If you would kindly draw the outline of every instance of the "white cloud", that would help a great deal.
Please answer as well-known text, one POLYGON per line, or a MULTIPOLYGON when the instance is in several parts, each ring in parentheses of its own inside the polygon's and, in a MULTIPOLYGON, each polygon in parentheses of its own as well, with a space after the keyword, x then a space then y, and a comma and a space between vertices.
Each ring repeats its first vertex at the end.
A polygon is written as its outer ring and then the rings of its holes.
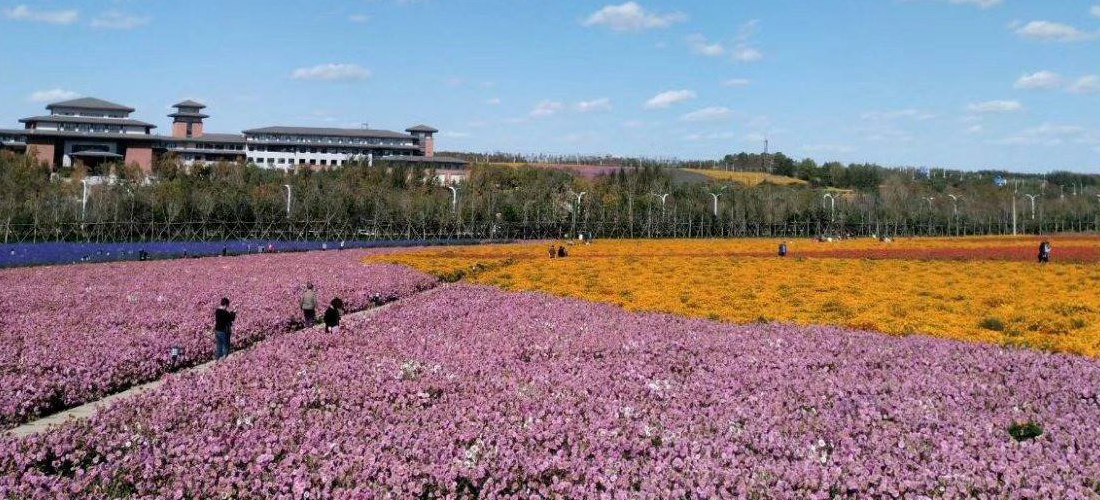
POLYGON ((644 104, 644 108, 649 109, 658 109, 667 108, 673 105, 692 99, 696 97, 696 92, 689 90, 676 90, 663 92, 658 94, 649 100, 644 104))
POLYGON ((973 135, 982 133, 984 131, 984 127, 980 124, 976 124, 971 126, 966 129, 966 133, 973 135))
POLYGON ((308 67, 303 67, 294 70, 291 75, 291 79, 306 81, 352 81, 365 80, 371 76, 371 71, 354 64, 345 64, 329 63, 308 67))
POLYGON ((587 27, 598 26, 603 26, 613 31, 620 32, 636 32, 651 29, 664 28, 685 20, 686 16, 680 13, 657 14, 646 10, 635 2, 629 1, 620 5, 608 5, 588 17, 582 24, 587 27))
POLYGON ((1060 146, 1070 142, 1089 145, 1100 144, 1100 135, 1083 127, 1071 125, 1056 125, 1047 123, 1037 127, 1026 129, 1014 135, 995 141, 994 144, 1003 145, 1034 146, 1060 146))
POLYGON ((502 101, 500 98, 494 97, 495 98, 491 98, 486 101, 486 104, 494 106, 500 105, 502 101))
POLYGON ((456 131, 444 131, 437 134, 443 137, 459 139, 467 138, 471 137, 471 133, 456 131))
POLYGON ((80 97, 78 93, 71 91, 55 88, 56 89, 35 91, 29 96, 28 100, 37 103, 48 103, 73 99, 80 97))
POLYGON ((578 102, 575 107, 576 111, 583 113, 598 111, 607 111, 611 109, 610 98, 599 98, 594 100, 578 102))
POLYGON ((90 25, 95 28, 112 29, 126 30, 136 28, 148 24, 151 18, 126 14, 116 11, 108 11, 92 19, 90 25))
POLYGON ((37 22, 60 25, 67 25, 75 23, 78 19, 78 11, 74 9, 50 11, 32 9, 26 5, 19 5, 3 10, 4 17, 11 20, 37 22))
POLYGON ((1045 41, 1070 42, 1078 42, 1088 40, 1096 36, 1084 32, 1072 26, 1060 23, 1048 21, 1032 21, 1016 28, 1015 33, 1020 36, 1031 39, 1045 41))
POLYGON ((726 119, 731 116, 731 111, 725 107, 707 107, 682 115, 681 120, 691 122, 716 121, 726 119))
POLYGON ((751 80, 742 78, 732 78, 734 79, 729 79, 722 82, 722 86, 727 87, 741 87, 748 86, 751 82, 751 80))
POLYGON ((924 121, 937 117, 934 113, 911 109, 907 109, 888 111, 875 111, 864 113, 861 118, 870 121, 883 121, 899 119, 910 119, 920 121, 924 121))
POLYGON ((996 100, 977 103, 973 103, 967 106, 968 111, 976 113, 1001 113, 1021 111, 1023 108, 1022 104, 1017 101, 1011 100, 996 100))
POLYGON ((1100 18, 1100 5, 1095 5, 1090 8, 1090 14, 1095 17, 1100 18))
POLYGON ((1017 89, 1053 89, 1061 86, 1062 82, 1060 75, 1050 71, 1043 70, 1030 74, 1023 75, 1015 82, 1014 87, 1017 89))
POLYGON ((713 43, 709 43, 703 35, 697 34, 688 37, 687 41, 691 47, 693 52, 699 55, 710 57, 720 57, 726 53, 726 49, 722 44, 717 42, 713 43))
POLYGON ((983 8, 988 8, 1002 4, 1002 0, 948 0, 954 4, 968 4, 977 6, 983 8))
POLYGON ((1087 94, 1100 93, 1100 76, 1094 75, 1086 75, 1076 80, 1069 88, 1070 92, 1081 94, 1087 94))
POLYGON ((748 47, 738 47, 733 51, 732 56, 733 60, 737 62, 749 63, 750 62, 755 62, 763 59, 763 55, 759 50, 748 47))
POLYGON ((348 20, 352 22, 359 23, 365 23, 370 20, 370 16, 363 14, 353 14, 348 16, 348 20))
POLYGON ((536 107, 529 113, 531 117, 546 117, 551 116, 562 110, 563 106, 560 102, 554 101, 542 101, 536 105, 536 107))

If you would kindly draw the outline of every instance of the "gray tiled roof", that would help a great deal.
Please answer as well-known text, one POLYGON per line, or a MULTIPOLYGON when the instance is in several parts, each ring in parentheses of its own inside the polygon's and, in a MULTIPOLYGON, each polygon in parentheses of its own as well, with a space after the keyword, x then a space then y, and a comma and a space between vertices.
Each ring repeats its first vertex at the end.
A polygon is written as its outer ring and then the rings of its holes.
POLYGON ((436 133, 440 131, 435 128, 426 125, 420 124, 409 128, 405 130, 408 132, 421 132, 436 133))
POLYGON ((179 103, 173 105, 173 107, 184 107, 197 108, 201 109, 207 107, 202 104, 192 100, 186 100, 179 103))
POLYGON ((153 142, 170 140, 170 137, 148 134, 134 134, 112 133, 41 130, 22 130, 21 134, 27 137, 60 137, 83 138, 126 140, 145 142, 153 142))
POLYGON ((99 151, 81 151, 79 152, 70 153, 70 156, 83 157, 89 157, 112 158, 123 158, 121 154, 99 151))
POLYGON ((343 137, 372 138, 385 138, 412 139, 411 135, 385 130, 338 128, 300 127, 282 126, 267 127, 247 130, 242 132, 247 135, 267 134, 280 135, 338 136, 343 137))
POLYGON ((133 112, 134 108, 92 97, 86 97, 49 104, 46 109, 54 109, 55 107, 66 108, 79 108, 103 110, 118 111, 133 112))
POLYGON ((202 113, 188 112, 175 112, 166 116, 173 118, 196 118, 203 119, 208 118, 210 116, 202 113))
POLYGON ((19 122, 24 123, 37 122, 60 123, 80 123, 101 124, 138 126, 154 128, 157 126, 143 121, 124 118, 111 118, 89 117, 58 115, 45 115, 20 119, 19 122))

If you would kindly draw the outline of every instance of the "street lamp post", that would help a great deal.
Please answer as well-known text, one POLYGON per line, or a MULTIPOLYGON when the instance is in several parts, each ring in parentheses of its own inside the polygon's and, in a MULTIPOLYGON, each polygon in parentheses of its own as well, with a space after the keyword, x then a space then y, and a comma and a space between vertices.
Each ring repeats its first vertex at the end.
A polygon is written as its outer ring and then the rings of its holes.
POLYGON ((713 198, 713 214, 716 219, 718 216, 718 200, 721 194, 719 193, 710 193, 710 194, 713 198))
POLYGON ((288 184, 283 184, 286 189, 287 196, 286 199, 286 210, 287 216, 289 219, 291 212, 291 186, 288 184))
POLYGON ((457 190, 455 187, 451 186, 445 186, 452 191, 452 212, 456 212, 457 210, 457 190))
POLYGON ((831 221, 835 221, 835 196, 830 193, 825 193, 823 196, 823 209, 825 206, 825 200, 828 200, 830 202, 831 212, 831 221))
POLYGON ((82 186, 83 184, 82 192, 81 217, 83 221, 86 217, 86 207, 88 199, 89 193, 89 187, 87 179, 82 179, 82 186))
POLYGON ((1038 195, 1025 194, 1024 196, 1029 197, 1031 204, 1031 219, 1035 221, 1036 215, 1035 201, 1038 195))

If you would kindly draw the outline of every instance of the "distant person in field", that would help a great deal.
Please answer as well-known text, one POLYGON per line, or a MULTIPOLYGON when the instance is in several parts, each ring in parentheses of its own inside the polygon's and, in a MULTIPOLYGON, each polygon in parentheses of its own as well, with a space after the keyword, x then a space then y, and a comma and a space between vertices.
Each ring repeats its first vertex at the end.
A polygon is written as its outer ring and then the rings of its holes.
POLYGON ((783 241, 785 242, 781 242, 778 248, 778 256, 781 257, 786 257, 788 252, 787 243, 787 242, 783 241))
POLYGON ((215 310, 215 359, 220 360, 229 355, 232 330, 233 324, 236 318, 236 311, 229 311, 230 299, 222 297, 219 307, 215 310))
POLYGON ((1050 259, 1051 245, 1049 241, 1044 241, 1039 245, 1038 262, 1041 263, 1048 263, 1050 259))
POLYGON ((549 257, 552 259, 556 257, 557 253, 555 249, 554 245, 550 245, 549 248, 549 257))
POLYGON ((316 315, 317 299, 313 283, 307 283, 306 288, 301 297, 300 304, 303 314, 304 323, 307 328, 313 327, 316 322, 316 315))
POLYGON ((567 253, 565 247, 563 246, 559 246, 557 252, 557 257, 559 258, 563 258, 567 257, 567 253))
POLYGON ((337 297, 333 298, 325 312, 323 318, 326 332, 338 332, 339 330, 341 318, 344 313, 344 305, 341 299, 337 297))

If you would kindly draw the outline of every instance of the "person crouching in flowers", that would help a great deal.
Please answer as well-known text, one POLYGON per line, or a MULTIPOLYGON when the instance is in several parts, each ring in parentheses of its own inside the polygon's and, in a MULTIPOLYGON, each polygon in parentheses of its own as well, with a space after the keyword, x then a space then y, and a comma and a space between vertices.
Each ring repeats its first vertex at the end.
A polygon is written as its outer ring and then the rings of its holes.
POLYGON ((228 298, 222 297, 220 305, 215 312, 215 360, 220 360, 229 355, 232 327, 236 317, 236 312, 228 310, 230 303, 228 298))
POLYGON ((344 314, 344 305, 341 299, 337 297, 333 298, 329 306, 326 310, 323 317, 326 332, 338 332, 342 315, 344 314))

